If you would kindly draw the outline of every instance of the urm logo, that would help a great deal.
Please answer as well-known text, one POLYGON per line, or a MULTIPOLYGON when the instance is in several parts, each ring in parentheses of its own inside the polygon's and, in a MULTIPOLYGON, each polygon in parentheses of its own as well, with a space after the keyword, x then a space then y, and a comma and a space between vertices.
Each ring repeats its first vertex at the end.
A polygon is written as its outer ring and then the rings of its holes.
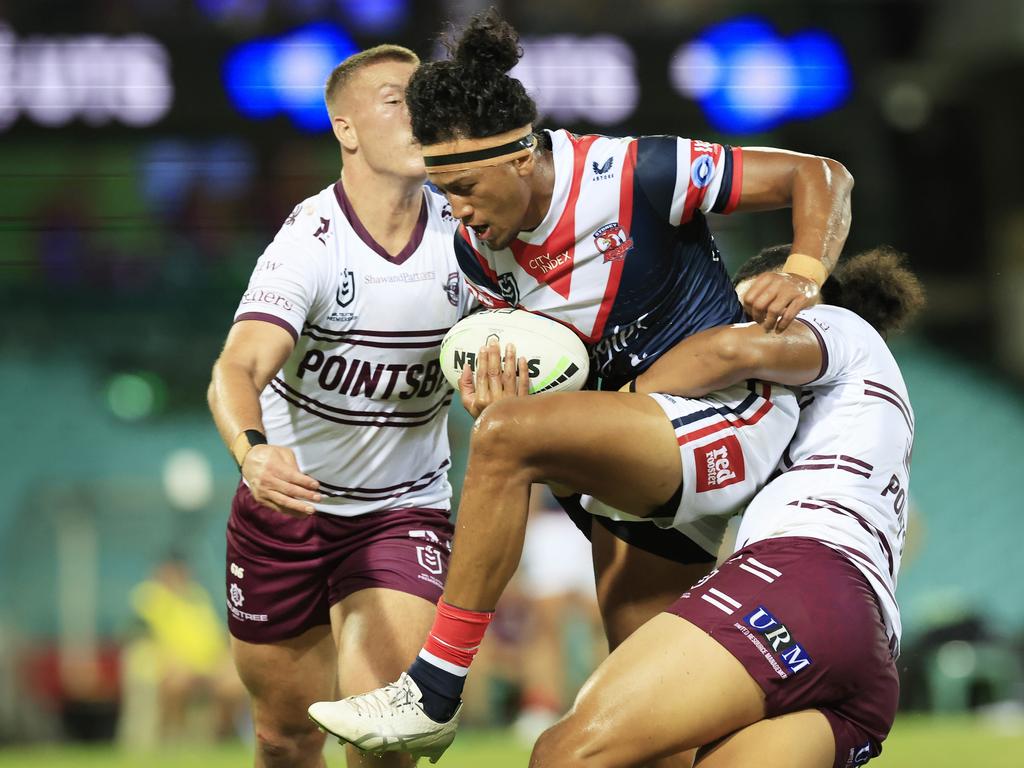
POLYGON ((763 606, 759 606, 756 610, 744 618, 745 623, 764 637, 772 648, 780 657, 791 673, 796 673, 813 663, 805 649, 793 639, 788 628, 763 606))

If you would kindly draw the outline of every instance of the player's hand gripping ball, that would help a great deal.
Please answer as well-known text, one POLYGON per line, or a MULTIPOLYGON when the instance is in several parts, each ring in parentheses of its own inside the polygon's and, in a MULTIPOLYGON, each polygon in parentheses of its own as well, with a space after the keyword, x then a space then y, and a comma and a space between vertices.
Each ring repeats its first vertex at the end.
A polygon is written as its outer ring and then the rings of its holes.
POLYGON ((505 350, 507 344, 513 344, 518 355, 526 358, 530 381, 529 393, 580 390, 586 381, 589 371, 589 357, 585 346, 571 329, 555 321, 520 309, 498 309, 478 312, 463 319, 449 330, 441 344, 440 360, 443 373, 450 384, 458 390, 460 376, 466 362, 475 370, 477 352, 492 340, 497 340, 501 350, 505 350))

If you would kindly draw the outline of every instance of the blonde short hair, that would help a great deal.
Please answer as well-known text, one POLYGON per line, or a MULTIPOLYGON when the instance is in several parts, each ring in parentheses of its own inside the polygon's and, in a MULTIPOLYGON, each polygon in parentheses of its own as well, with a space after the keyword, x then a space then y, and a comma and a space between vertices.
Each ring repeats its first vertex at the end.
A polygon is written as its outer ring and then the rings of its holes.
POLYGON ((393 44, 383 44, 362 51, 349 57, 336 66, 327 79, 324 92, 325 101, 329 114, 333 115, 333 103, 338 93, 358 71, 366 66, 384 61, 400 61, 419 66, 420 60, 416 53, 405 47, 393 44))

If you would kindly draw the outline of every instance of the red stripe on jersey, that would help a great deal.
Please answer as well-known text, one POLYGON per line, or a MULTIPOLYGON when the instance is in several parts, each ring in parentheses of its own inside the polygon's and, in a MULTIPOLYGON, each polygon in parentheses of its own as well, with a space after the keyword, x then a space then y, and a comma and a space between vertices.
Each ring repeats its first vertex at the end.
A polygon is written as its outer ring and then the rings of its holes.
MULTIPOLYGON (((621 175, 620 200, 618 223, 621 229, 629 236, 633 207, 633 183, 639 142, 635 139, 630 143, 625 156, 621 175)), ((604 296, 591 335, 591 342, 600 339, 617 294, 625 261, 625 258, 619 258, 610 262, 610 269, 604 296)))
POLYGON ((509 247, 520 267, 540 283, 546 284, 567 300, 570 294, 576 238, 575 225, 575 208, 579 196, 586 159, 591 146, 599 137, 595 135, 577 137, 569 133, 574 156, 569 194, 559 220, 551 234, 544 242, 538 245, 526 243, 515 237, 509 247))
POLYGON ((680 446, 728 428, 738 428, 755 425, 773 408, 772 402, 767 398, 760 408, 750 418, 739 418, 733 421, 724 419, 689 433, 678 436, 677 441, 680 446))
POLYGON ((743 153, 741 148, 733 146, 732 151, 732 175, 730 195, 729 199, 722 213, 727 214, 735 210, 740 201, 743 173, 743 153))
POLYGON ((689 143, 690 149, 690 161, 688 166, 685 170, 687 187, 685 204, 681 215, 680 224, 684 224, 690 221, 694 213, 704 201, 708 186, 699 187, 694 183, 692 178, 695 161, 702 155, 709 155, 716 169, 721 159, 723 149, 721 145, 690 139, 689 143))
POLYGON ((465 242, 468 244, 480 266, 488 277, 497 285, 499 281, 497 274, 487 261, 474 246, 466 226, 464 224, 460 224, 458 232, 465 242))

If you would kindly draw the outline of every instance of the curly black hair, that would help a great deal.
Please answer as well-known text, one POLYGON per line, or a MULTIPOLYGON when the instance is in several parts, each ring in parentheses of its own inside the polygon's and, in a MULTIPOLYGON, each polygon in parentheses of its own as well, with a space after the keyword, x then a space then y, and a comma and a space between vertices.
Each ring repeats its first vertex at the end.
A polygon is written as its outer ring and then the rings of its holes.
MULTIPOLYGON (((821 289, 822 300, 826 303, 843 307, 856 313, 870 324, 883 336, 900 331, 922 310, 926 302, 924 289, 917 277, 908 267, 906 255, 888 246, 881 246, 841 260, 821 289)), ((734 285, 767 271, 776 270, 782 266, 791 252, 791 244, 784 244, 766 248, 743 264, 732 277, 734 285)))
POLYGON ((412 131, 417 141, 427 145, 458 138, 482 138, 502 133, 535 122, 538 109, 520 81, 507 75, 522 56, 518 32, 493 9, 474 15, 457 40, 446 44, 451 54, 450 59, 423 64, 412 76, 406 92, 406 101, 411 115, 412 131))

